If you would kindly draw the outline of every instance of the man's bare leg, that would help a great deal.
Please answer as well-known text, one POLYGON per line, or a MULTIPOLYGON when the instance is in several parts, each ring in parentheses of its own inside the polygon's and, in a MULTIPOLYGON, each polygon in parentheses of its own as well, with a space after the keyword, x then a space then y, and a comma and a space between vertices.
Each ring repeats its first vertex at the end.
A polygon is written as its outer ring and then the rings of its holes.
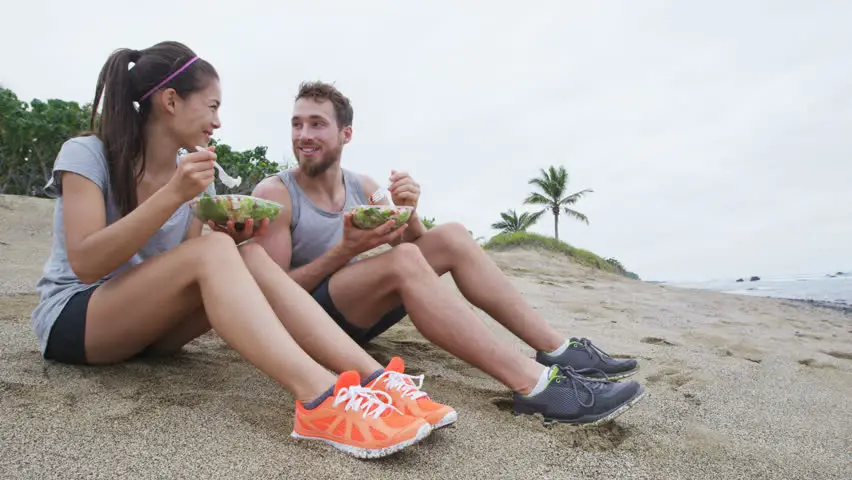
POLYGON ((354 326, 365 328, 372 326, 386 312, 403 302, 416 328, 428 339, 452 354, 484 371, 514 391, 525 394, 531 391, 542 375, 543 366, 517 352, 510 346, 499 341, 497 337, 453 291, 443 284, 415 245, 402 244, 383 254, 347 266, 332 276, 329 285, 329 292, 337 308, 354 326))
POLYGON ((423 235, 414 243, 420 248, 423 255, 438 275, 450 272, 461 293, 471 302, 523 340, 531 347, 537 350, 552 351, 561 346, 565 340, 556 330, 540 317, 512 285, 504 274, 484 252, 462 225, 451 223, 437 226, 423 235))
POLYGON ((560 335, 542 318, 531 307, 511 285, 508 279, 485 253, 462 225, 452 223, 439 226, 426 233, 415 242, 428 262, 439 275, 451 272, 456 283, 465 297, 515 334, 536 350, 536 360, 545 365, 569 365, 587 375, 598 377, 605 375, 611 379, 622 379, 639 371, 637 359, 612 358, 585 339, 566 339, 560 335))

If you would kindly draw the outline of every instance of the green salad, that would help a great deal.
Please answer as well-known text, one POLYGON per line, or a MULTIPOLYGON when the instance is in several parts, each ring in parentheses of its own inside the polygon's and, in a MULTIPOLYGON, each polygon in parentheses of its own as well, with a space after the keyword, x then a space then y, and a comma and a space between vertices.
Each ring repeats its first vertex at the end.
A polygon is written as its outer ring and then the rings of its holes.
POLYGON ((386 205, 361 205, 352 209, 352 222, 355 227, 362 229, 373 229, 387 222, 392 219, 395 220, 395 228, 400 226, 408 221, 412 211, 412 207, 397 207, 386 205))
POLYGON ((229 220, 233 221, 235 225, 240 227, 250 218, 254 220, 256 228, 263 218, 268 218, 270 222, 277 218, 283 206, 278 203, 256 197, 244 195, 220 195, 212 196, 205 192, 201 196, 191 201, 190 205, 196 217, 205 222, 209 220, 217 224, 225 224, 229 220))

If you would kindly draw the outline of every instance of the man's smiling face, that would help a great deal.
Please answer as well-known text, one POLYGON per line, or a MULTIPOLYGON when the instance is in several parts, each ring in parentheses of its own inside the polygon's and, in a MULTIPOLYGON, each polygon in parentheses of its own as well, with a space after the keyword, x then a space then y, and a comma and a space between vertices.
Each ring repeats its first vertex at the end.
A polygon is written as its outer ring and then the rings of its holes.
POLYGON ((340 160, 343 146, 348 140, 350 126, 341 130, 337 124, 333 103, 329 101, 319 101, 309 98, 301 98, 295 102, 293 114, 291 121, 293 151, 301 170, 309 177, 314 177, 324 172, 336 162, 340 160))

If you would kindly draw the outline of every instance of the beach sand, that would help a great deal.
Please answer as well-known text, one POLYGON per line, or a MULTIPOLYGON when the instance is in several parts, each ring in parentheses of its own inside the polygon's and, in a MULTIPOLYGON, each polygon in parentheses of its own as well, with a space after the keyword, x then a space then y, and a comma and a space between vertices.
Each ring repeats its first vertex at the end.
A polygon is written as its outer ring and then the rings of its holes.
MULTIPOLYGON (((369 461, 355 459, 321 444, 290 439, 294 409, 291 396, 229 349, 215 334, 206 334, 175 358, 136 361, 109 367, 71 367, 42 360, 28 321, 37 299, 32 290, 50 246, 51 201, 0 195, 0 431, 0 478, 335 478, 392 478, 765 479, 852 479, 852 318, 839 312, 787 301, 680 289, 634 281, 570 264, 562 257, 521 250, 490 254, 542 316, 564 334, 589 337, 609 353, 640 358, 641 372, 633 377, 648 387, 648 397, 609 425, 589 430, 561 425, 546 427, 534 418, 512 416, 509 392, 497 382, 426 342, 407 320, 381 337, 368 349, 382 364, 397 353, 405 359, 411 373, 426 373, 424 388, 436 399, 456 407, 459 421, 395 456, 369 461)), ((485 314, 476 310, 496 332, 529 357, 533 352, 485 314)))

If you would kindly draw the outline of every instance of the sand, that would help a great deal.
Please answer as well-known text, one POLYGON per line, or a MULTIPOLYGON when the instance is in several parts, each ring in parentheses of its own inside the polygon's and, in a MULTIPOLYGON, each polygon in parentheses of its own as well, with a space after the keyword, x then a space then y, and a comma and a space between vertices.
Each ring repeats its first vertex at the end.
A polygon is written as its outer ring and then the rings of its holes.
MULTIPOLYGON (((427 343, 406 320, 379 339, 369 350, 381 363, 400 353, 414 373, 426 372, 425 389, 440 401, 453 405, 460 412, 457 425, 436 432, 422 443, 390 458, 368 461, 354 459, 321 444, 291 440, 292 397, 230 350, 214 333, 201 337, 176 358, 137 361, 109 367, 71 367, 42 360, 28 320, 37 299, 32 290, 49 249, 52 206, 48 200, 0 196, 0 429, 0 478, 461 478, 833 479, 852 478, 852 320, 845 313, 787 301, 679 289, 639 282, 572 265, 562 258, 530 251, 497 252, 491 255, 539 312, 563 334, 589 337, 612 354, 639 357, 642 369, 635 377, 648 387, 649 397, 609 425, 587 430, 561 425, 546 427, 534 419, 510 415, 510 395, 499 383, 427 343)), ((500 335, 529 356, 533 352, 482 312, 477 312, 500 335)))

